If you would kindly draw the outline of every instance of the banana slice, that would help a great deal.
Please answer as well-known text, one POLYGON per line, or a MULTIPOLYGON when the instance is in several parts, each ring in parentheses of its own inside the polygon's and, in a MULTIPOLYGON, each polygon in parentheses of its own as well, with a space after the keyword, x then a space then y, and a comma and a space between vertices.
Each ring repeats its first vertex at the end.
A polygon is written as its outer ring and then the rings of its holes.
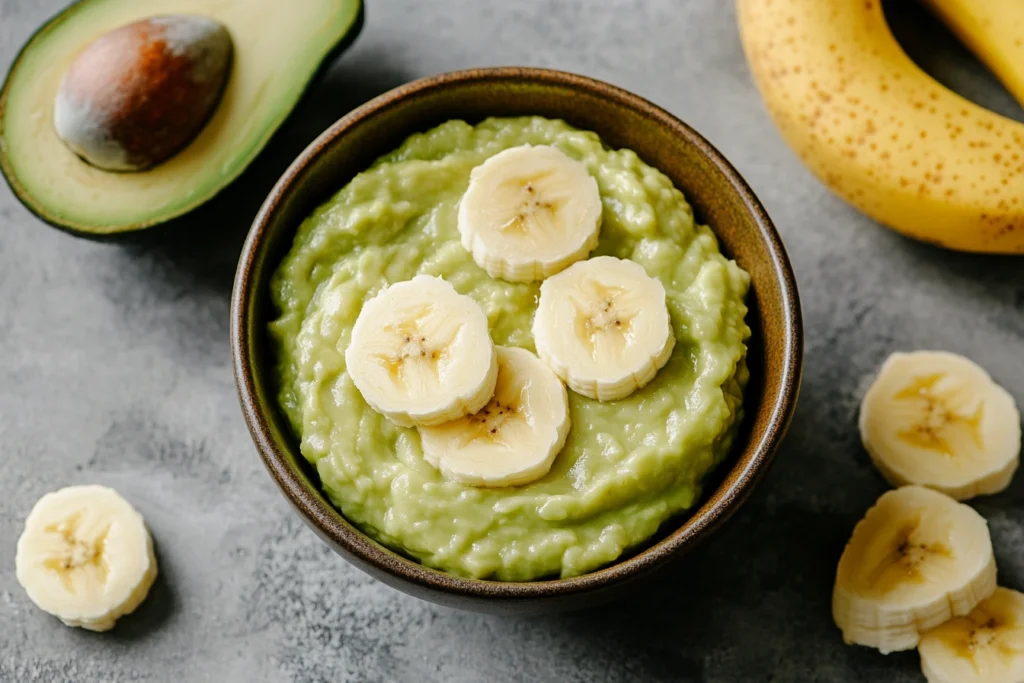
POLYGON ((918 351, 911 353, 894 353, 883 365, 877 378, 863 399, 859 423, 863 444, 881 473, 894 485, 919 484, 941 491, 959 500, 1001 491, 1008 486, 1019 464, 1021 445, 1020 414, 1012 396, 994 382, 984 370, 968 359, 948 352, 918 351))
POLYGON ((554 147, 528 145, 503 150, 472 170, 469 186, 461 201, 457 222, 463 246, 471 253, 476 263, 493 277, 515 282, 536 281, 558 272, 589 254, 597 246, 602 207, 597 184, 584 165, 554 147))
POLYGON ((490 400, 497 380, 498 364, 485 313, 471 297, 458 294, 451 284, 440 278, 420 274, 411 280, 393 284, 365 303, 353 327, 345 357, 348 373, 368 404, 400 426, 427 426, 439 424, 476 412, 490 400))
POLYGON ((997 588, 991 597, 983 601, 968 615, 956 618, 923 635, 918 646, 922 670, 929 683, 1019 683, 1024 680, 1024 594, 1004 588, 997 588))
POLYGON ((533 326, 535 344, 539 355, 571 389, 587 397, 604 401, 621 399, 650 382, 668 360, 675 344, 666 303, 666 292, 660 281, 649 276, 640 264, 606 255, 578 263, 543 282, 533 326))
POLYGON ((434 427, 420 427, 419 432, 425 459, 451 480, 473 486, 492 487, 520 485, 545 476, 563 447, 570 429, 567 393, 562 383, 546 364, 529 351, 519 348, 498 346, 497 350, 499 367, 497 386, 492 400, 476 414, 434 427))
POLYGON ((69 625, 96 631, 106 631, 113 627, 117 619, 134 611, 146 596, 157 575, 157 565, 152 540, 139 513, 114 490, 100 486, 72 486, 45 495, 35 505, 26 520, 25 528, 17 543, 16 564, 17 579, 37 606, 69 625))
POLYGON ((956 616, 967 614, 994 591, 996 586, 996 568, 990 536, 985 520, 970 507, 934 490, 917 486, 907 486, 884 493, 857 525, 839 562, 833 595, 833 617, 846 642, 874 647, 885 653, 915 648, 920 634, 956 616))

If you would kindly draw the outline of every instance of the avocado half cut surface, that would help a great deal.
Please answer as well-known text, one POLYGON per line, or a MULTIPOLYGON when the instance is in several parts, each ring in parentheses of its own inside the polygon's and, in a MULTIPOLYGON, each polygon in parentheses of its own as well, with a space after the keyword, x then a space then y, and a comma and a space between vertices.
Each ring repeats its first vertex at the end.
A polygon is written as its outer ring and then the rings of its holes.
POLYGON ((0 91, 0 169, 20 202, 44 221, 77 234, 100 237, 136 231, 168 221, 203 204, 238 177, 287 118, 323 64, 353 42, 363 23, 363 0, 145 0, 80 0, 46 23, 19 52, 0 91), (109 31, 152 15, 203 14, 225 25, 235 46, 232 69, 218 107, 195 139, 173 157, 144 172, 112 172, 93 167, 74 154, 56 134, 53 119, 54 103, 64 72, 85 47, 109 31))

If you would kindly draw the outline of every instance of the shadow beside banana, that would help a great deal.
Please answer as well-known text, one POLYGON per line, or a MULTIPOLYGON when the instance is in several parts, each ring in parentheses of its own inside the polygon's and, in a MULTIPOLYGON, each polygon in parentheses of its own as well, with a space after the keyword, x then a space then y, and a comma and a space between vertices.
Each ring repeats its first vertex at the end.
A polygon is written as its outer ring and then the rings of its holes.
MULTIPOLYGON (((1024 253, 1024 124, 999 116, 953 93, 924 72, 906 55, 890 31, 879 0, 737 0, 742 41, 757 86, 776 125, 799 157, 831 190, 873 218, 906 235, 951 249, 992 253, 1024 253)), ((1024 2, 1009 0, 925 0, 928 5, 974 50, 1019 100, 1024 101, 1024 2)))

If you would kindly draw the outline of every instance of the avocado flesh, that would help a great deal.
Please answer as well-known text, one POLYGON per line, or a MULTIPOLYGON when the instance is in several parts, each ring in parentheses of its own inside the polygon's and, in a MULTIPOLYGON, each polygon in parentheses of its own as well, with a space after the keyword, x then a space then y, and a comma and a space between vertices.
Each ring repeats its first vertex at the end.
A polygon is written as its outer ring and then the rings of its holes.
POLYGON ((325 59, 359 30, 362 16, 361 0, 224 0, 214 3, 202 0, 80 0, 48 23, 33 36, 14 62, 0 96, 0 167, 18 198, 44 220, 65 229, 91 235, 107 235, 145 228, 184 214, 211 198, 244 170, 288 116, 325 59), (60 80, 71 61, 94 39, 119 26, 157 14, 205 14, 227 26, 235 46, 233 69, 219 106, 198 136, 178 154, 145 172, 116 173, 92 167, 68 149, 53 130, 53 104, 60 80))

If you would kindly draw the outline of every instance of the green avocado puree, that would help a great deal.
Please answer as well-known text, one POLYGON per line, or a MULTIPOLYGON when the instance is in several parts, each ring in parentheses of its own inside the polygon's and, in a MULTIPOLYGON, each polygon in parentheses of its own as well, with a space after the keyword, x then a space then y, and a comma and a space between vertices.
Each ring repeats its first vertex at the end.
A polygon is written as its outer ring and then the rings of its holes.
POLYGON ((349 520, 381 543, 431 566, 459 575, 504 580, 524 580, 578 575, 606 564, 653 536, 664 521, 694 506, 700 495, 702 479, 726 456, 739 424, 745 382, 747 273, 720 254, 712 229, 695 224, 690 204, 665 175, 643 163, 632 150, 609 150, 594 133, 577 130, 561 121, 526 117, 485 120, 477 126, 454 120, 412 137, 351 181, 302 223, 291 249, 272 278, 272 297, 280 316, 269 326, 276 348, 280 403, 301 441, 301 454, 316 467, 324 491, 349 520), (593 254, 633 259, 664 284, 676 342, 671 359, 650 384, 621 401, 600 403, 569 391, 571 434, 548 475, 528 485, 490 490, 451 483, 423 459, 417 430, 395 426, 368 406, 346 373, 344 352, 362 304, 384 286, 422 273, 444 277, 460 292, 474 298, 486 311, 494 343, 535 350, 530 329, 540 283, 510 283, 488 277, 460 244, 455 216, 472 169, 500 150, 524 144, 552 145, 585 164, 598 183, 604 209, 600 241, 593 254))

